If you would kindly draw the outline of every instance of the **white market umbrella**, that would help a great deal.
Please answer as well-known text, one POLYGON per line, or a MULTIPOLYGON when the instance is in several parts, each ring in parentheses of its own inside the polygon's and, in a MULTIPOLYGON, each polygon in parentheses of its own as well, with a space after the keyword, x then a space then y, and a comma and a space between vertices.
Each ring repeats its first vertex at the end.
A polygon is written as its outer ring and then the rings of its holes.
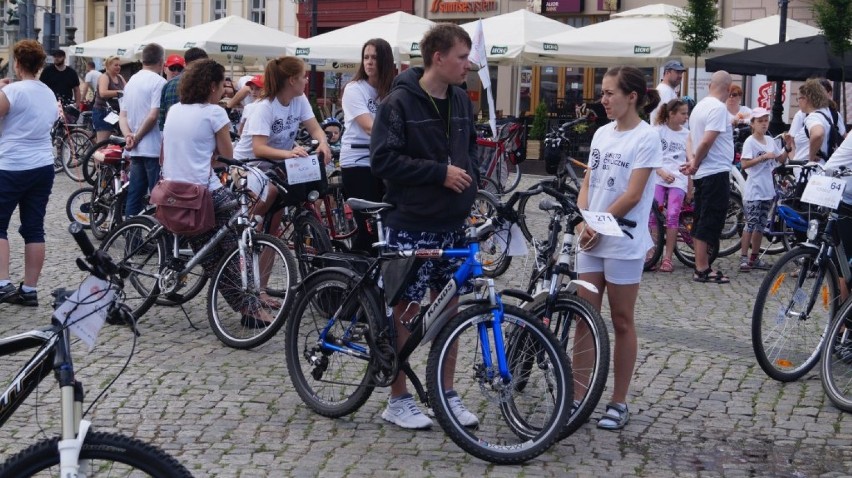
MULTIPOLYGON (((523 55, 527 42, 544 36, 566 32, 576 28, 563 23, 529 11, 525 9, 520 9, 513 12, 482 19, 483 33, 485 38, 487 59, 490 64, 506 64, 529 63, 536 59, 532 56, 528 61, 524 61, 523 55)), ((460 25, 471 35, 474 35, 477 21, 460 25)))
MULTIPOLYGON (((554 64, 603 67, 618 65, 628 65, 642 67, 660 66, 667 61, 674 58, 687 62, 692 58, 683 52, 672 15, 684 13, 682 9, 670 5, 655 4, 612 15, 610 20, 569 31, 543 37, 527 42, 527 54, 535 56, 538 62, 554 64)), ((711 57, 743 50, 745 38, 736 33, 722 29, 720 38, 711 44, 712 51, 702 57, 711 57)))
MULTIPOLYGON (((773 45, 778 43, 780 28, 780 16, 778 14, 751 21, 730 27, 724 30, 755 40, 764 45, 773 45)), ((788 18, 786 25, 786 40, 790 40, 794 39, 818 35, 822 32, 817 28, 788 18)), ((750 44, 749 48, 753 48, 750 44)))
POLYGON ((146 44, 165 35, 182 30, 181 28, 166 22, 156 23, 71 46, 61 48, 70 56, 75 56, 97 58, 103 58, 113 55, 117 56, 128 61, 136 59, 137 55, 146 44))
POLYGON ((343 64, 353 65, 357 69, 363 45, 367 40, 374 38, 382 38, 390 43, 397 64, 419 56, 419 42, 428 29, 435 25, 432 21, 403 12, 395 12, 296 42, 287 46, 288 53, 297 56, 322 69, 334 68, 335 64, 339 67, 343 64))
POLYGON ((260 60, 278 57, 286 54, 285 46, 300 40, 299 37, 232 15, 161 37, 156 40, 168 53, 181 53, 195 46, 206 51, 210 57, 217 59, 226 58, 231 61, 242 62, 249 58, 260 60))

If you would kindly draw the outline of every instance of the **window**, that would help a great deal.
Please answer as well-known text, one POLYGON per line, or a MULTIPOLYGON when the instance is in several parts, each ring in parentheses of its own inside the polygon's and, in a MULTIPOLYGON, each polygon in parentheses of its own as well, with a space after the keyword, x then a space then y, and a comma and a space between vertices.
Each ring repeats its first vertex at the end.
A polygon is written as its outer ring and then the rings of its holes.
MULTIPOLYGON (((61 25, 61 30, 60 34, 65 37, 65 31, 66 27, 75 27, 74 14, 74 0, 65 0, 63 8, 64 18, 61 25)), ((60 37, 60 43, 64 43, 64 39, 60 37)), ((2 9, 5 10, 5 4, 2 9)), ((0 3, 4 4, 7 2, 2 2, 0 3)))
POLYGON ((265 25, 265 16, 266 4, 265 0, 251 0, 251 5, 249 15, 251 21, 264 25, 265 25))
MULTIPOLYGON (((8 2, 4 0, 0 0, 0 16, 4 21, 8 19, 8 15, 7 8, 9 7, 8 2)), ((7 46, 9 43, 5 31, 0 31, 0 46, 7 46)))
POLYGON ((212 14, 211 16, 211 20, 215 20, 223 18, 227 16, 227 0, 213 0, 211 10, 212 14))
POLYGON ((182 28, 186 27, 186 0, 172 0, 172 19, 171 23, 177 26, 182 28))
POLYGON ((135 28, 135 8, 136 0, 125 0, 124 3, 123 14, 122 31, 127 31, 131 30, 135 28))

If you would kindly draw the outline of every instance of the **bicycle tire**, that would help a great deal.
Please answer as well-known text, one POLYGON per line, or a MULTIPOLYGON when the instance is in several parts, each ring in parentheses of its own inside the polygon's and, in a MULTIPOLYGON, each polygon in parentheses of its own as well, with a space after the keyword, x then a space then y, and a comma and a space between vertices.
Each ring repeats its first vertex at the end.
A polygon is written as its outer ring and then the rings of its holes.
POLYGON ((60 147, 60 156, 62 160, 63 169, 66 175, 76 182, 85 182, 85 176, 82 166, 83 166, 82 157, 86 154, 93 144, 94 135, 84 130, 74 128, 63 140, 60 147))
POLYGON ((852 413, 852 301, 846 301, 832 321, 828 329, 821 351, 821 379, 824 391, 834 405, 839 409, 845 412, 852 413))
POLYGON ((774 216, 774 220, 770 225, 771 235, 764 234, 765 243, 761 245, 760 252, 762 254, 775 255, 783 253, 791 249, 796 242, 791 229, 787 225, 781 216, 776 213, 774 216))
MULTIPOLYGON (((535 195, 521 197, 518 203, 517 209, 518 215, 518 224, 524 236, 528 243, 532 243, 533 239, 542 240, 547 237, 547 225, 550 221, 543 221, 544 227, 544 231, 537 235, 533 233, 535 230, 530 222, 537 214, 542 215, 546 213, 528 210, 528 205, 532 200, 536 211, 542 198, 550 197, 543 192, 535 195)), ((530 191, 542 185, 546 185, 554 189, 560 190, 565 194, 576 199, 579 194, 572 184, 566 184, 560 187, 558 178, 552 178, 541 181, 526 190, 530 191)))
MULTIPOLYGON (((480 336, 490 336, 487 331, 479 332, 484 326, 493 331, 494 312, 489 304, 470 306, 461 311, 445 325, 432 344, 427 363, 427 379, 430 403, 438 422, 451 439, 461 448, 476 457, 497 464, 519 464, 534 458, 549 449, 559 438, 569 419, 573 380, 569 361, 562 347, 549 329, 525 310, 509 305, 503 305, 502 330, 506 338, 516 333, 523 333, 523 338, 512 347, 506 346, 506 359, 512 372, 512 380, 504 384, 499 376, 490 377, 492 370, 485 369, 480 352, 488 347, 479 342, 480 336), (444 384, 442 371, 450 360, 455 360, 455 371, 452 389, 478 417, 478 424, 475 429, 463 427, 452 411, 444 384), (514 367, 528 362, 524 353, 534 354, 536 363, 523 374, 514 367), (461 365, 473 356, 470 364, 461 365), (553 412, 542 419, 542 413, 553 412), (543 388, 533 390, 537 385, 543 388), (531 375, 540 373, 542 377, 531 375)), ((494 356, 494 344, 490 344, 494 356)))
POLYGON ((719 248, 717 253, 718 257, 726 257, 740 250, 741 246, 741 239, 745 224, 745 220, 742 197, 739 193, 732 191, 729 196, 729 203, 726 215, 726 220, 721 233, 719 248))
POLYGON ((334 250, 327 230, 317 218, 310 214, 300 214, 293 220, 291 225, 285 225, 286 242, 292 249, 297 262, 300 275, 302 279, 317 268, 311 264, 312 257, 334 250))
POLYGON ((66 215, 70 222, 78 222, 86 229, 90 228, 90 218, 89 211, 91 207, 91 200, 93 193, 93 188, 89 187, 85 187, 74 191, 69 197, 65 205, 66 215))
POLYGON ((114 143, 109 139, 107 139, 93 144, 81 159, 81 167, 85 181, 94 187, 95 183, 96 177, 96 172, 99 168, 97 162, 92 157, 95 152, 104 147, 114 143))
POLYGON ((125 286, 124 290, 125 294, 124 303, 129 306, 134 316, 138 319, 154 304, 160 291, 159 279, 166 255, 166 251, 162 236, 158 235, 150 236, 156 225, 152 218, 145 216, 137 216, 126 221, 111 231, 104 240, 100 248, 114 259, 119 268, 129 272, 125 281, 130 283, 137 295, 129 294, 130 288, 125 286))
MULTIPOLYGON (((504 236, 497 234, 492 234, 480 242, 480 254, 483 272, 486 277, 496 278, 505 273, 511 265, 512 257, 508 255, 508 249, 509 245, 506 238, 511 236, 504 236)), ((490 218, 496 217, 498 205, 488 196, 477 191, 474 202, 471 207, 470 220, 472 224, 479 224, 490 218)), ((511 240, 521 240, 521 238, 516 238, 512 237, 511 240)))
MULTIPOLYGON (((674 254, 681 263, 690 268, 695 269, 694 239, 691 234, 694 227, 694 212, 681 211, 679 218, 679 229, 677 239, 674 246, 674 254)), ((708 245, 708 263, 711 264, 718 258, 718 248, 708 245)))
POLYGON ((650 215, 654 217, 656 221, 656 231, 650 220, 648 225, 653 244, 646 253, 643 268, 644 271, 649 271, 655 268, 663 254, 666 242, 666 220, 665 216, 654 201, 651 210, 650 215))
POLYGON ((92 201, 90 207, 90 223, 93 237, 99 240, 103 240, 119 221, 117 221, 118 215, 123 215, 123 208, 121 204, 117 204, 119 195, 115 189, 114 180, 116 175, 121 173, 113 167, 104 165, 99 170, 95 176, 95 184, 93 188, 92 201))
POLYGON ((765 276, 756 296, 752 316, 752 346, 759 365, 768 376, 778 381, 787 382, 797 380, 807 373, 818 363, 822 342, 830 320, 834 315, 839 299, 838 273, 832 261, 827 259, 817 260, 820 251, 812 247, 800 247, 790 251, 781 257, 765 276), (812 310, 808 311, 804 305, 816 293, 816 301, 812 310), (813 279, 812 285, 805 283, 813 279))
POLYGON ((209 286, 207 306, 209 323, 216 336, 227 346, 238 349, 250 349, 263 344, 273 337, 283 324, 292 301, 292 288, 296 283, 297 278, 295 261, 288 247, 282 240, 268 234, 254 234, 249 257, 244 262, 240 258, 238 245, 225 254, 216 267, 209 286), (264 324, 241 310, 236 310, 227 302, 227 295, 232 292, 242 297, 232 296, 234 301, 243 300, 236 307, 244 307, 246 295, 252 295, 260 301, 262 309, 273 321, 264 324), (256 277, 261 267, 269 270, 268 282, 265 291, 270 297, 268 301, 260 300, 260 277, 256 277), (251 264, 252 268, 246 268, 246 274, 250 289, 244 289, 240 279, 233 276, 233 270, 241 272, 241 266, 251 264), (267 250, 271 251, 272 259, 278 259, 274 265, 260 263, 267 250), (226 277, 230 267, 232 278, 226 277))
MULTIPOLYGON (((82 447, 79 460, 87 460, 91 468, 88 477, 110 476, 138 476, 138 472, 157 478, 191 478, 192 474, 174 458, 157 447, 134 438, 111 433, 89 432, 86 436, 82 447), (101 464, 101 460, 108 462, 101 464)), ((58 449, 59 437, 43 440, 9 458, 0 468, 0 478, 16 478, 50 476, 59 476, 59 465, 60 457, 58 449)))
MULTIPOLYGON (((579 400, 579 404, 571 415, 559 439, 564 439, 572 434, 588 421, 595 409, 603 393, 608 376, 610 359, 610 344, 606 325, 601 315, 591 303, 575 294, 562 291, 558 296, 551 316, 544 322, 555 334, 570 360, 573 377, 574 400, 579 400), (586 339, 592 341, 581 350, 576 350, 576 345, 586 339), (588 332, 578 336, 577 323, 582 323, 588 332), (589 363, 587 357, 580 357, 580 353, 593 358, 589 363)), ((539 319, 544 319, 546 295, 523 307, 539 319)))
POLYGON ((378 293, 373 287, 364 287, 355 297, 351 313, 341 313, 340 317, 350 317, 347 321, 339 320, 329 326, 329 319, 338 309, 346 292, 352 289, 358 278, 355 273, 336 270, 324 270, 310 277, 303 290, 296 299, 285 329, 285 353, 289 375, 294 388, 305 405, 321 416, 336 418, 353 413, 363 405, 373 392, 373 357, 369 334, 376 321, 385 316, 378 293), (366 359, 321 347, 319 343, 320 332, 326 328, 336 340, 348 344, 352 342, 365 349, 370 358, 366 359), (323 380, 328 375, 334 376, 335 380, 323 380))
POLYGON ((512 161, 508 158, 509 154, 505 153, 498 158, 498 162, 495 168, 496 183, 499 185, 500 194, 508 194, 515 190, 520 182, 521 176, 520 166, 512 161))

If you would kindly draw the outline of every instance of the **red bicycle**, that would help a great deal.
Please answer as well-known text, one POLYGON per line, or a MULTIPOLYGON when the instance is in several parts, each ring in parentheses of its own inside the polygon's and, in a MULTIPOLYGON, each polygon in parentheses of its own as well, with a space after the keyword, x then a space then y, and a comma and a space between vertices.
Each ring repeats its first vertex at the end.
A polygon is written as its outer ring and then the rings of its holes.
POLYGON ((477 148, 481 174, 480 188, 499 195, 511 192, 518 186, 521 176, 519 165, 525 158, 525 152, 526 128, 521 120, 515 120, 499 126, 498 125, 496 138, 477 138, 477 148))

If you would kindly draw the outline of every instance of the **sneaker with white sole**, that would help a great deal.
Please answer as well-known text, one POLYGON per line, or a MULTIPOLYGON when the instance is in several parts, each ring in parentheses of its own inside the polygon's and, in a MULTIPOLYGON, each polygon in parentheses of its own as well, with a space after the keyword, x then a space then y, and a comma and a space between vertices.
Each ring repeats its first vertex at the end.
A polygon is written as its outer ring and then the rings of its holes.
POLYGON ((423 429, 432 427, 432 420, 422 413, 416 404, 411 394, 406 394, 399 397, 389 399, 388 404, 381 417, 385 420, 407 429, 423 429))
POLYGON ((478 426, 479 422, 478 418, 466 408, 457 394, 447 393, 447 400, 453 414, 462 425, 466 427, 474 427, 478 426))

